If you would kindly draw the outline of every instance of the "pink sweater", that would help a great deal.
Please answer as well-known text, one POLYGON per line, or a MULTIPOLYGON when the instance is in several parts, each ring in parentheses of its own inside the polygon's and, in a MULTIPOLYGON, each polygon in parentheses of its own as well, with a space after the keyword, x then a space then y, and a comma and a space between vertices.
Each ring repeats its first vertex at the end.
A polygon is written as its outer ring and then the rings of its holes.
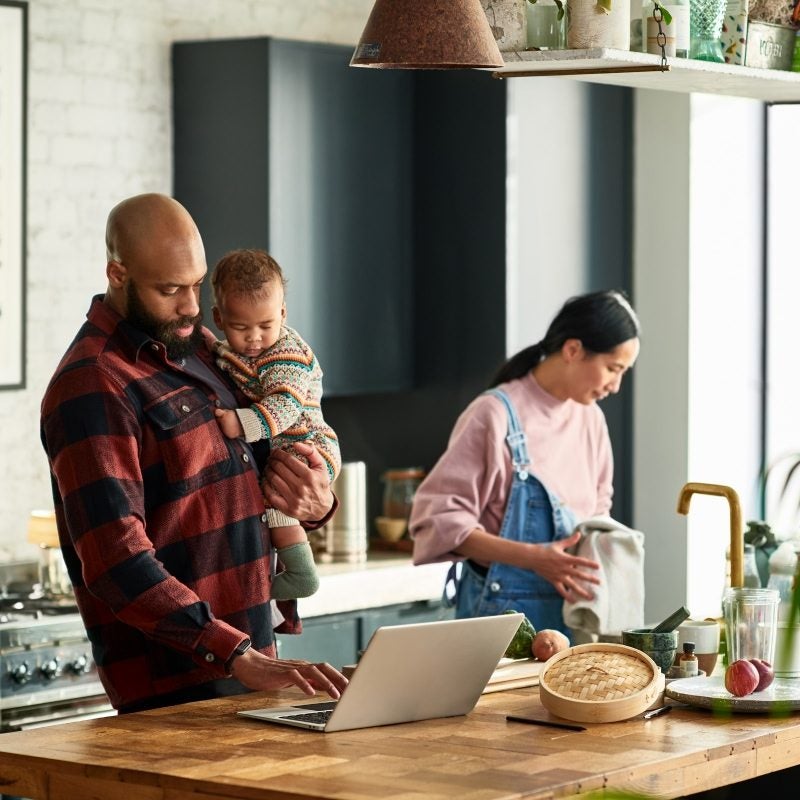
MULTIPOLYGON (((496 534, 500 529, 512 480, 511 457, 505 441, 508 426, 505 408, 499 399, 482 394, 473 401, 457 420, 447 449, 418 489, 410 522, 410 532, 414 542, 413 563, 420 564, 457 558, 454 551, 475 527, 496 534)), ((526 433, 532 473, 552 492, 573 510, 579 520, 611 511, 613 458, 604 414, 596 404, 583 405, 570 400, 562 401, 545 392, 530 373, 525 377, 500 385, 511 399, 526 433)))

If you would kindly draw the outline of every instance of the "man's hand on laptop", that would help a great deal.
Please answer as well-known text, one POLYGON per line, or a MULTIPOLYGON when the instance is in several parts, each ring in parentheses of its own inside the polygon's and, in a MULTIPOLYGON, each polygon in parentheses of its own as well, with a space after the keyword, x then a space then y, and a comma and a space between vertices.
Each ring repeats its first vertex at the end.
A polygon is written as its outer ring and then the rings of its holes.
POLYGON ((250 689, 264 691, 290 687, 296 684, 306 695, 313 696, 319 691, 327 694, 337 700, 349 681, 332 666, 326 663, 313 663, 302 660, 272 659, 252 649, 234 659, 231 668, 231 675, 250 689))

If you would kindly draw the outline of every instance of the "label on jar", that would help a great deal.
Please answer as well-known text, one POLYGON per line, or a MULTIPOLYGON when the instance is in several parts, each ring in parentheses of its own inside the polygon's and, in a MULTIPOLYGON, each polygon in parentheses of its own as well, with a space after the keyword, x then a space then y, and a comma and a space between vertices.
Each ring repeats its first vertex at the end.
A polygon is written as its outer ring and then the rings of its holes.
POLYGON ((681 659, 680 666, 683 676, 684 677, 693 677, 698 675, 698 663, 697 658, 692 658, 690 659, 681 659))

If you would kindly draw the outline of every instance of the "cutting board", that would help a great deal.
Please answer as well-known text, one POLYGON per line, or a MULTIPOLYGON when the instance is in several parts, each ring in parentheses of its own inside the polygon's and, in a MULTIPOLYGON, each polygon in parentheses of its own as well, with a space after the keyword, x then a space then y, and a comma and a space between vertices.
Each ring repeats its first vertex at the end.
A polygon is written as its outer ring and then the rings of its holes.
POLYGON ((534 659, 514 659, 502 658, 488 682, 483 694, 520 688, 538 686, 540 674, 545 662, 538 661, 534 659))

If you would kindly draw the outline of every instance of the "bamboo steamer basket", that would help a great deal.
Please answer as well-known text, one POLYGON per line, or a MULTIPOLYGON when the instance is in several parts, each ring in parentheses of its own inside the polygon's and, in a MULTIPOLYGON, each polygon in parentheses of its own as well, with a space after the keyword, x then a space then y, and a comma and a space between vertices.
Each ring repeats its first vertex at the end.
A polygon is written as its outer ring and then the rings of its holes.
POLYGON ((664 694, 665 676, 653 660, 644 653, 629 646, 612 643, 591 643, 575 646, 556 654, 545 663, 540 676, 540 698, 542 705, 555 715, 572 721, 601 723, 625 720, 641 714, 664 694))

